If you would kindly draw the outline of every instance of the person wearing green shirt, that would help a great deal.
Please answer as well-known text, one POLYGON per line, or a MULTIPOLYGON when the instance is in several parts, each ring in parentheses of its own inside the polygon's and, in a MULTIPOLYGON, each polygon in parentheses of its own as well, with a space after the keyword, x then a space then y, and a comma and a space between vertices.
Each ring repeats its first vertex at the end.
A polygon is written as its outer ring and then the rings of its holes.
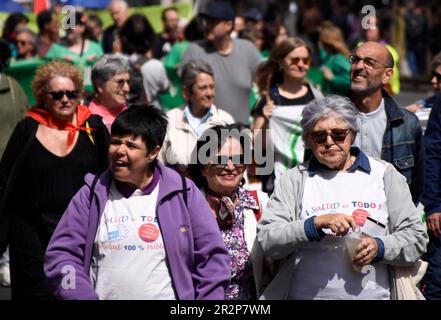
POLYGON ((191 41, 203 39, 204 35, 202 29, 201 23, 197 18, 193 18, 185 28, 184 35, 185 40, 173 44, 171 51, 166 56, 163 61, 166 72, 171 84, 168 92, 159 96, 160 103, 163 109, 167 111, 185 104, 186 102, 181 93, 181 82, 177 71, 181 64, 183 55, 187 50, 191 41))
POLYGON ((90 77, 91 73, 91 69, 93 65, 103 54, 101 46, 95 42, 85 38, 85 31, 86 27, 85 25, 84 14, 76 11, 75 18, 75 27, 67 29, 66 37, 62 44, 53 43, 46 56, 47 59, 63 59, 79 67, 83 72, 85 89, 89 91, 93 91, 93 88, 90 77))
POLYGON ((323 94, 336 94, 346 96, 350 90, 350 63, 348 58, 350 52, 345 43, 341 30, 329 21, 325 21, 321 26, 319 39, 320 51, 321 66, 320 68, 323 74, 323 82, 321 87, 323 94))

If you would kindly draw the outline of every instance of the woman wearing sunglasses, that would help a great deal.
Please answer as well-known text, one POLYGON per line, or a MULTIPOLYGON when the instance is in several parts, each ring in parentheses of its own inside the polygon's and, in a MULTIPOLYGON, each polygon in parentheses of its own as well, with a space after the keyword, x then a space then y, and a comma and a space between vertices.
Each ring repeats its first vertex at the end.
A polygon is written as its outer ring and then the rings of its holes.
POLYGON ((286 172, 281 178, 258 225, 258 239, 266 256, 277 259, 284 259, 284 263, 263 294, 266 299, 386 299, 394 297, 389 277, 388 266, 401 266, 412 265, 424 253, 428 240, 420 215, 415 207, 405 178, 390 164, 378 159, 371 158, 352 145, 358 131, 357 120, 357 110, 349 99, 333 95, 313 101, 303 109, 301 124, 304 140, 313 153, 311 159, 286 172), (359 234, 351 259, 346 242, 349 237, 353 238, 354 234, 359 234))
POLYGON ((9 141, 0 164, 0 254, 9 243, 10 257, 12 299, 51 299, 52 295, 46 286, 43 270, 43 260, 45 249, 58 222, 71 199, 84 183, 83 179, 86 173, 99 173, 107 167, 107 151, 109 136, 106 128, 99 117, 91 115, 87 107, 80 105, 79 101, 83 88, 83 79, 79 69, 67 63, 59 62, 51 62, 37 69, 32 85, 37 105, 29 110, 25 119, 18 123, 9 141))
POLYGON ((202 189, 210 207, 213 217, 217 221, 222 237, 230 255, 231 271, 231 283, 225 293, 225 298, 229 300, 245 300, 254 299, 259 295, 262 282, 263 263, 262 254, 256 240, 256 228, 257 222, 261 215, 261 211, 268 199, 267 195, 262 192, 248 191, 242 188, 245 169, 249 159, 250 143, 250 133, 244 130, 237 124, 230 125, 219 125, 206 130, 198 141, 193 153, 194 162, 189 167, 190 176, 198 187, 202 189))
POLYGON ((274 152, 274 174, 262 178, 263 190, 269 193, 273 191, 275 181, 286 170, 303 161, 304 153, 304 148, 301 136, 301 129, 299 125, 302 111, 304 106, 315 98, 322 97, 322 93, 304 80, 312 60, 312 50, 309 44, 299 38, 288 38, 278 44, 271 53, 268 60, 259 66, 256 75, 256 82, 259 88, 261 97, 253 113, 254 119, 253 127, 255 139, 270 139, 272 149, 267 152, 274 152), (270 137, 266 137, 265 132, 270 127, 270 137))

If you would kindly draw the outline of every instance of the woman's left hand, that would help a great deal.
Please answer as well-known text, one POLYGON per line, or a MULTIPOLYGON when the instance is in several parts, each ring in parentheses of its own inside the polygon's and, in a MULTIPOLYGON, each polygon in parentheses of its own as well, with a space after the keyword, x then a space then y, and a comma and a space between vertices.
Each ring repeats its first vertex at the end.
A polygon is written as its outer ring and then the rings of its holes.
POLYGON ((357 247, 356 254, 353 260, 353 264, 359 266, 363 266, 368 264, 377 256, 378 252, 378 248, 377 241, 373 238, 368 236, 363 238, 362 239, 360 243, 357 247))

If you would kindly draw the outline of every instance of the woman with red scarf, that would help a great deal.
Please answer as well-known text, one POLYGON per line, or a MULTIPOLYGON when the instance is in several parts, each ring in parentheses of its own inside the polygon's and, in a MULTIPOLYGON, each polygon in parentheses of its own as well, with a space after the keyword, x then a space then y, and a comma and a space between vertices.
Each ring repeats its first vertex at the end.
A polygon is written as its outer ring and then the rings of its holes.
POLYGON ((259 296, 262 287, 264 266, 262 253, 256 239, 256 232, 257 222, 260 218, 262 210, 268 201, 268 197, 264 192, 250 191, 243 188, 246 164, 250 162, 250 150, 245 147, 250 146, 251 132, 246 132, 239 123, 229 125, 218 125, 206 130, 198 141, 193 153, 192 159, 197 159, 196 163, 189 165, 189 174, 197 186, 202 189, 218 225, 225 244, 230 254, 231 274, 231 283, 225 293, 225 300, 253 300, 259 296))
POLYGON ((18 123, 9 141, 0 164, 0 254, 4 251, 8 243, 10 250, 11 288, 12 299, 49 299, 54 298, 47 288, 43 270, 43 258, 49 240, 60 218, 72 198, 84 183, 83 177, 88 173, 99 173, 107 168, 107 150, 109 139, 109 134, 100 117, 92 115, 88 108, 79 104, 83 88, 83 82, 81 71, 68 63, 53 61, 39 68, 36 73, 32 86, 37 105, 29 110, 24 120, 18 123))

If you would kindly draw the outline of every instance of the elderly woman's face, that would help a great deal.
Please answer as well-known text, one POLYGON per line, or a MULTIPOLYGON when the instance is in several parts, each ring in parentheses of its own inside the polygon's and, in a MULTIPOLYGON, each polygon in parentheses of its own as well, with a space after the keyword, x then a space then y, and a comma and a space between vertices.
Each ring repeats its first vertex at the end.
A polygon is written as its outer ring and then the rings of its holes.
POLYGON ((243 149, 239 141, 235 138, 229 138, 217 153, 217 164, 209 164, 203 167, 202 174, 206 179, 210 190, 219 194, 220 195, 229 195, 237 190, 243 177, 245 169, 243 158, 243 149))
POLYGON ((44 105, 47 110, 56 120, 63 121, 72 121, 78 104, 78 92, 73 81, 70 78, 58 76, 49 81, 48 85, 47 90, 43 99, 44 105))
POLYGON ((214 79, 211 75, 204 73, 200 73, 197 77, 195 82, 192 87, 191 93, 189 93, 188 99, 190 103, 193 108, 204 109, 209 109, 214 102, 215 96, 215 83, 214 79))
POLYGON ((102 85, 97 86, 98 91, 98 95, 100 99, 100 102, 104 104, 104 106, 110 109, 114 108, 118 108, 126 104, 126 97, 130 90, 129 83, 130 78, 129 73, 126 72, 115 75, 102 85))
POLYGON ((350 162, 350 150, 352 134, 351 131, 345 121, 340 118, 331 117, 318 121, 309 134, 308 139, 314 155, 319 162, 325 165, 329 168, 339 170, 347 169, 348 165, 350 162))
POLYGON ((311 58, 308 51, 306 47, 299 47, 289 52, 281 62, 281 66, 285 77, 289 77, 295 79, 302 79, 305 77, 308 70, 311 62, 311 58))

